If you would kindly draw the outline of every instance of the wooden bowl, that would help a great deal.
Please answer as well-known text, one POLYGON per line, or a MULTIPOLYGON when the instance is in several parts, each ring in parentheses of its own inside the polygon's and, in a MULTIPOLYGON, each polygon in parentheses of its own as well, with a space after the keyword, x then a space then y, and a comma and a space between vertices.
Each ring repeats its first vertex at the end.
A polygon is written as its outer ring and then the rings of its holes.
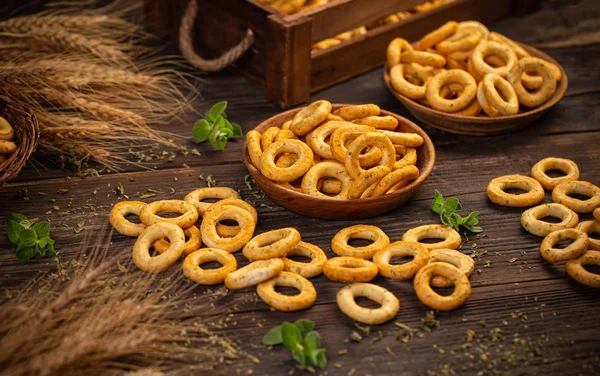
MULTIPOLYGON (((296 213, 310 217, 334 220, 349 220, 369 218, 391 211, 403 204, 411 197, 422 184, 431 172, 435 162, 435 151, 433 143, 426 133, 417 125, 405 118, 382 109, 382 115, 391 115, 399 120, 398 131, 417 133, 424 138, 424 144, 417 149, 417 166, 421 172, 418 178, 405 187, 395 192, 378 197, 349 200, 342 200, 317 197, 293 191, 285 188, 265 177, 251 162, 246 145, 243 149, 243 160, 250 174, 268 197, 278 204, 296 213)), ((297 108, 271 117, 259 125, 254 129, 262 133, 269 127, 279 127, 286 121, 292 118, 302 108, 297 108)), ((334 109, 349 105, 345 104, 335 104, 334 109)))
POLYGON ((539 107, 526 110, 515 115, 498 117, 478 116, 465 116, 442 112, 426 106, 395 91, 391 85, 388 66, 385 67, 384 74, 385 83, 389 90, 407 109, 417 119, 430 126, 452 133, 477 136, 491 136, 510 132, 524 128, 533 123, 559 101, 563 97, 568 85, 568 78, 562 66, 547 54, 530 46, 519 44, 534 57, 538 57, 557 65, 561 71, 562 77, 552 97, 539 107))

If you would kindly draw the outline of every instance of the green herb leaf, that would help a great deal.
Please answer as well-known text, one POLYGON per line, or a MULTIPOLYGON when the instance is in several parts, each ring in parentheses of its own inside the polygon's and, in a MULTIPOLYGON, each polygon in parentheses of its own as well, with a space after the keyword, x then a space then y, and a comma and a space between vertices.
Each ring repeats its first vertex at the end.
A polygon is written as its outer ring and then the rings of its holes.
POLYGON ((326 359, 325 349, 320 348, 322 349, 316 349, 316 358, 317 362, 316 365, 317 366, 320 368, 325 368, 327 365, 327 357, 326 359))
POLYGON ((300 368, 302 369, 306 368, 307 364, 307 359, 302 349, 300 348, 294 348, 292 349, 291 350, 293 359, 298 363, 300 368))
POLYGON ((26 228, 19 222, 17 221, 10 221, 8 222, 7 235, 8 237, 10 242, 14 245, 18 245, 19 241, 19 233, 26 228))
POLYGON ((451 197, 446 200, 444 204, 444 211, 452 213, 456 211, 461 211, 462 207, 458 199, 453 197, 451 197))
POLYGON ((282 326, 282 338, 284 346, 291 350, 296 349, 300 343, 301 339, 300 333, 298 328, 296 325, 286 322, 284 322, 282 326))
POLYGON ((467 225, 471 226, 476 225, 480 222, 479 221, 477 217, 479 215, 479 211, 474 211, 476 212, 471 212, 464 220, 464 224, 467 225))
POLYGON ((294 324, 299 330, 301 336, 303 337, 308 333, 312 331, 314 327, 314 322, 310 320, 300 319, 302 320, 297 320, 294 324))
POLYGON ((233 133, 233 137, 242 137, 243 135, 243 131, 240 125, 236 123, 230 123, 232 127, 233 133))
POLYGON ((317 331, 311 330, 304 336, 304 340, 313 342, 315 345, 315 347, 320 347, 321 343, 321 337, 319 333, 317 331))
POLYGON ((281 344, 283 343, 282 330, 282 326, 278 326, 273 328, 268 332, 266 333, 261 342, 265 345, 276 345, 281 344))
POLYGON ((211 131, 211 127, 208 121, 204 119, 202 119, 197 121, 193 128, 192 133, 193 139, 195 143, 201 143, 207 140, 209 136, 211 131))
POLYGON ((223 131, 217 131, 213 130, 210 134, 209 139, 210 144, 216 149, 219 150, 224 150, 225 146, 227 143, 227 134, 222 132, 223 131))
POLYGON ((477 211, 470 213, 467 217, 463 217, 457 212, 462 210, 462 206, 457 198, 452 197, 445 200, 440 192, 436 190, 433 202, 431 207, 434 212, 439 213, 441 222, 446 226, 453 227, 456 231, 460 231, 461 227, 466 230, 472 232, 481 232, 483 228, 476 226, 479 222, 478 218, 479 212, 477 211))
POLYGON ((19 247, 17 250, 16 254, 16 258, 21 262, 25 262, 33 258, 37 253, 37 251, 35 247, 31 246, 27 247, 19 247))
POLYGON ((37 233, 32 229, 30 228, 22 230, 19 234, 19 246, 23 245, 24 246, 29 246, 27 247, 34 246, 37 242, 38 238, 37 233))
POLYGON ((317 362, 316 353, 317 347, 313 341, 305 339, 303 343, 303 347, 304 347, 303 351, 305 356, 307 359, 306 363, 310 365, 312 365, 316 366, 317 362))
POLYGON ((227 106, 227 102, 226 101, 222 101, 217 103, 212 106, 210 110, 206 113, 206 119, 211 123, 209 124, 214 124, 219 116, 223 115, 227 106))
POLYGON ((431 209, 435 212, 439 214, 442 210, 445 201, 443 197, 439 191, 435 189, 435 194, 431 209))
POLYGON ((23 215, 18 213, 11 213, 7 218, 7 222, 15 221, 23 224, 24 227, 30 227, 25 225, 27 224, 28 226, 29 222, 26 216, 23 215))
POLYGON ((38 222, 33 225, 32 228, 36 233, 38 237, 39 238, 49 237, 50 225, 48 222, 38 222))

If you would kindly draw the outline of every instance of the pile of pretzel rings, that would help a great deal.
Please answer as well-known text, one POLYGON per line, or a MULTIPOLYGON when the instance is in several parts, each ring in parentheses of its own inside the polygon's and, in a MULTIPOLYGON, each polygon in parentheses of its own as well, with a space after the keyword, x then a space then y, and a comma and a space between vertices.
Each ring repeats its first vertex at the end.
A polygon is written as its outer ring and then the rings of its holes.
POLYGON ((468 21, 460 22, 450 21, 439 28, 429 33, 413 45, 401 38, 393 39, 387 49, 387 59, 392 87, 401 94, 436 110, 463 116, 477 116, 483 111, 488 117, 495 117, 515 115, 522 109, 539 107, 552 97, 561 78, 561 70, 555 64, 532 56, 517 43, 499 33, 491 32, 482 24, 476 21, 468 21))
POLYGON ((417 148, 423 144, 423 139, 419 134, 395 131, 399 120, 392 116, 380 116, 380 108, 375 104, 354 105, 340 108, 333 111, 331 103, 325 100, 319 100, 300 110, 293 118, 279 126, 267 128, 262 134, 255 130, 248 132, 246 139, 247 150, 253 165, 267 178, 290 190, 319 197, 337 199, 354 199, 379 196, 394 192, 408 184, 419 176, 419 170, 415 165, 417 161, 417 148))
POLYGON ((499 205, 513 207, 523 207, 534 206, 523 213, 521 217, 522 226, 530 233, 544 238, 540 247, 540 254, 546 260, 552 263, 566 261, 565 268, 568 274, 579 283, 592 287, 600 287, 600 275, 587 271, 583 266, 592 265, 600 265, 600 241, 589 236, 594 233, 600 234, 600 188, 588 182, 579 180, 579 168, 572 160, 550 157, 540 161, 532 167, 531 177, 520 175, 508 175, 495 178, 488 184, 487 193, 489 199, 499 205), (594 220, 580 222, 578 213, 593 213, 594 220), (545 198, 545 189, 550 190, 553 203, 539 205, 545 198), (549 177, 546 172, 560 169, 565 175, 558 177, 549 177), (557 244, 565 240, 572 240, 571 244, 564 248, 555 248, 557 244), (560 223, 552 223, 542 220, 546 217, 560 218, 560 223), (505 191, 509 189, 518 189, 527 192, 522 194, 514 194, 505 191), (569 195, 581 195, 589 198, 581 199, 569 195))
POLYGON ((16 144, 12 141, 14 137, 14 132, 13 128, 8 121, 4 118, 0 116, 0 164, 8 160, 12 154, 16 152, 18 148, 16 144))
POLYGON ((475 267, 472 258, 456 250, 461 242, 461 237, 453 228, 441 225, 427 225, 411 229, 404 234, 401 241, 391 243, 389 238, 378 226, 358 225, 342 229, 332 238, 331 247, 337 257, 328 258, 322 249, 312 244, 301 241, 301 234, 291 226, 254 235, 258 216, 254 207, 241 199, 237 191, 227 187, 197 188, 181 200, 164 200, 147 203, 136 201, 122 201, 113 206, 109 218, 110 224, 122 235, 137 237, 132 252, 133 263, 142 270, 156 273, 169 269, 184 255, 182 271, 188 279, 204 285, 224 284, 228 289, 233 290, 256 286, 258 296, 267 304, 280 311, 295 311, 309 308, 317 299, 316 287, 308 280, 323 273, 329 279, 352 284, 341 289, 337 296, 338 305, 345 314, 358 321, 369 324, 380 324, 393 318, 399 310, 399 301, 390 291, 370 283, 378 274, 387 278, 404 280, 414 278, 414 288, 419 299, 427 306, 440 310, 451 310, 460 307, 472 293, 468 277, 475 267), (369 309, 358 306, 354 299, 361 295, 382 305, 377 309, 369 309), (290 297, 275 290, 279 286, 292 287, 301 292, 290 297), (456 287, 450 296, 440 296, 431 287, 452 287, 456 287), (238 269, 237 262, 233 254, 239 250, 250 263, 238 269), (411 255, 414 259, 401 265, 391 265, 391 258, 411 255), (368 246, 354 247, 348 244, 350 239, 363 239, 373 241, 368 246), (202 269, 202 264, 215 261, 223 265, 217 269, 202 269), (308 257, 311 262, 301 262, 290 259, 294 255, 308 257), (133 223, 125 217, 132 214, 139 216, 141 223, 133 223), (419 242, 427 238, 444 239, 434 244, 419 242), (158 215, 167 212, 180 214, 171 218, 158 215), (237 225, 227 225, 222 221, 234 220, 237 225), (152 247, 158 254, 154 256, 150 254, 152 247), (214 203, 205 202, 209 199, 219 199, 214 203), (194 225, 201 218, 200 229, 194 225), (209 248, 201 248, 203 243, 209 248))

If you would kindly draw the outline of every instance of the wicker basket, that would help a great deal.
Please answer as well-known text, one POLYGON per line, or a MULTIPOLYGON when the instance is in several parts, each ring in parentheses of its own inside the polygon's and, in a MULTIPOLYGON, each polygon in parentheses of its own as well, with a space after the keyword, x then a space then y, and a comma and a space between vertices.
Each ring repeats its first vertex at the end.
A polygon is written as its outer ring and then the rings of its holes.
POLYGON ((14 137, 13 141, 17 144, 18 148, 16 152, 11 155, 8 160, 0 163, 0 186, 16 176, 26 163, 28 158, 35 149, 38 143, 39 133, 38 121, 30 109, 25 107, 11 99, 4 91, 0 89, 0 116, 4 117, 12 126, 14 130, 14 137))

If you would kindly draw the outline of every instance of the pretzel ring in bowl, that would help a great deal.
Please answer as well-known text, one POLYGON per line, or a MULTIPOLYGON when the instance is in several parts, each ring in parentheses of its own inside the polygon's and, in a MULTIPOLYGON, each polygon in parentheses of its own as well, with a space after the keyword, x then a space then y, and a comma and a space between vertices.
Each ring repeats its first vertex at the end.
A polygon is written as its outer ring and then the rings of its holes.
POLYGON ((600 188, 586 181, 567 181, 559 184, 552 190, 552 200, 557 203, 564 205, 576 212, 581 213, 591 213, 598 207, 600 207, 600 188), (582 200, 568 196, 573 194, 576 194, 589 197, 588 199, 582 200))
POLYGON ((596 221, 600 222, 600 208, 596 208, 593 213, 593 215, 596 221))
POLYGON ((531 208, 522 213, 521 220, 522 226, 530 233, 537 236, 545 236, 554 231, 575 227, 579 221, 579 217, 575 212, 563 205, 556 203, 549 203, 531 208), (541 218, 550 217, 560 218, 562 222, 556 223, 552 223, 539 219, 541 218))
MULTIPOLYGON (((430 262, 444 262, 452 265, 459 269, 464 274, 468 277, 470 276, 474 269, 475 265, 473 258, 460 252, 460 251, 449 249, 438 249, 430 251, 430 262)), ((431 281, 431 286, 438 287, 448 287, 452 286, 452 282, 445 278, 440 276, 434 276, 431 281)))
POLYGON ((309 146, 305 143, 299 140, 289 140, 276 141, 272 144, 264 151, 260 160, 260 172, 272 181, 281 182, 290 182, 295 180, 304 175, 313 164, 314 155, 309 146), (297 155, 296 161, 292 166, 285 168, 277 167, 275 163, 276 156, 285 153, 292 153, 297 155))
POLYGON ((568 159, 550 157, 541 160, 532 167, 531 176, 535 179, 545 188, 552 191, 558 184, 567 181, 579 180, 579 169, 576 163, 568 159), (559 170, 566 174, 563 176, 552 178, 545 173, 550 170, 559 170))
POLYGON ((10 123, 3 117, 0 116, 0 140, 7 141, 11 141, 14 137, 14 130, 10 123))
POLYGON ((339 116, 348 121, 354 120, 370 116, 378 116, 381 111, 377 105, 373 104, 363 104, 361 105, 354 105, 342 107, 332 112, 333 115, 339 116))
POLYGON ((409 51, 414 49, 412 45, 406 40, 402 38, 394 38, 389 44, 386 50, 386 57, 387 63, 390 68, 398 64, 400 64, 402 51, 409 51))
POLYGON ((456 69, 452 69, 436 74, 428 83, 426 89, 426 97, 432 108, 441 111, 450 113, 460 111, 466 108, 472 101, 475 97, 477 90, 477 84, 474 78, 466 71, 456 69), (452 83, 460 83, 463 87, 462 92, 454 99, 446 99, 440 96, 440 91, 442 87, 452 83))
POLYGON ((413 165, 409 165, 395 170, 387 175, 379 181, 375 187, 370 193, 369 197, 377 197, 383 195, 387 192, 394 186, 404 181, 411 181, 416 179, 419 175, 419 169, 413 165))
POLYGON ((424 141, 423 137, 416 133, 404 132, 400 132, 384 130, 377 130, 377 132, 385 134, 389 138, 393 145, 398 145, 410 147, 420 147, 424 141))
POLYGON ((348 191, 347 199, 356 199, 361 198, 364 193, 367 189, 373 185, 378 183, 381 179, 390 173, 391 171, 388 167, 384 166, 377 166, 368 170, 357 179, 352 182, 348 191))
POLYGON ((468 29, 473 29, 477 30, 482 34, 483 38, 486 38, 489 34, 490 32, 488 28, 483 24, 479 22, 474 20, 469 20, 471 21, 463 21, 458 23, 457 30, 468 29))
POLYGON ((314 153, 319 156, 326 159, 334 159, 331 148, 330 144, 325 141, 335 130, 342 127, 347 126, 352 124, 345 121, 330 121, 313 130, 310 134, 306 136, 306 141, 310 146, 314 153))
POLYGON ((600 250, 600 240, 591 237, 590 235, 594 233, 596 234, 600 234, 600 222, 592 220, 590 221, 583 221, 578 224, 575 228, 587 234, 589 242, 588 249, 595 250, 600 250))
MULTIPOLYGON (((192 226, 184 230, 184 236, 189 239, 184 243, 183 256, 188 255, 193 252, 197 250, 201 247, 202 243, 200 231, 197 226, 192 226)), ((159 239, 153 243, 153 247, 157 252, 162 253, 168 250, 170 244, 167 240, 163 239, 159 239)))
POLYGON ((203 248, 195 251, 187 256, 184 261, 182 267, 184 275, 191 280, 203 285, 215 285, 223 282, 229 273, 234 272, 237 268, 237 261, 233 255, 223 250, 211 248, 203 248), (214 261, 220 263, 222 267, 215 269, 202 269, 200 265, 214 261))
POLYGON ((324 161, 316 164, 303 176, 301 188, 303 193, 324 198, 341 199, 346 199, 348 191, 352 183, 352 179, 348 174, 344 165, 336 161, 324 161), (341 182, 342 186, 342 190, 337 194, 333 196, 329 196, 322 193, 319 189, 319 181, 326 178, 335 179, 341 182))
POLYGON ((336 299, 338 306, 342 312, 352 319, 361 323, 371 325, 375 325, 382 324, 394 318, 400 309, 400 305, 399 301, 395 295, 383 287, 374 284, 366 283, 353 283, 342 288, 337 294, 336 299), (356 297, 364 297, 381 305, 381 307, 374 309, 366 308, 358 305, 355 300, 356 297))
POLYGON ((457 115, 468 116, 476 116, 480 114, 482 110, 482 106, 481 106, 479 101, 478 100, 479 93, 478 91, 477 96, 474 101, 473 100, 469 106, 462 110, 455 113, 453 113, 457 115))
POLYGON ((195 207, 198 212, 199 216, 203 216, 204 212, 214 203, 202 202, 202 200, 209 199, 220 199, 233 198, 240 199, 241 197, 239 193, 235 190, 231 188, 225 187, 209 187, 203 188, 196 189, 186 195, 184 199, 187 202, 195 206, 195 207))
POLYGON ((387 167, 391 170, 395 162, 395 150, 391 141, 386 135, 375 132, 369 132, 360 136, 353 141, 347 149, 345 161, 345 166, 348 173, 353 179, 357 179, 367 171, 361 167, 360 159, 361 151, 368 147, 376 147, 381 150, 382 156, 379 162, 379 165, 387 167))
POLYGON ((273 126, 274 127, 270 127, 263 132, 261 136, 261 146, 262 150, 264 150, 274 142, 277 136, 280 131, 280 128, 273 126))
POLYGON ((447 311, 455 309, 463 305, 471 294, 471 286, 468 277, 458 269, 452 265, 444 262, 434 262, 426 265, 418 271, 414 279, 414 286, 417 296, 422 303, 431 308, 443 311, 447 311), (440 295, 431 288, 430 283, 434 276, 440 276, 445 278, 451 282, 454 286, 454 290, 452 294, 448 296, 444 296, 440 295))
POLYGON ((402 237, 402 241, 417 242, 429 250, 438 249, 456 249, 461 243, 461 237, 459 233, 451 227, 443 225, 424 225, 408 230, 402 237), (427 239, 443 239, 443 241, 432 243, 420 243, 420 240, 427 239))
POLYGON ((252 216, 247 210, 233 205, 223 205, 207 211, 204 216, 201 225, 202 241, 210 248, 215 248, 224 250, 232 253, 242 248, 252 238, 254 231, 256 225, 252 216), (235 220, 240 227, 240 231, 235 236, 224 238, 219 235, 216 228, 217 224, 224 220, 235 220))
POLYGON ((459 24, 455 21, 449 21, 437 29, 427 34, 418 41, 415 48, 422 51, 432 47, 452 35, 456 30, 459 24))
POLYGON ((398 127, 398 119, 392 116, 370 116, 358 119, 352 121, 352 123, 362 125, 370 126, 377 129, 383 129, 393 131, 398 127))
POLYGON ((479 82, 476 97, 477 101, 480 105, 482 109, 488 116, 493 117, 499 117, 500 115, 499 111, 494 108, 489 102, 483 90, 483 81, 479 82))
POLYGON ((295 228, 289 227, 262 233, 256 236, 247 243, 243 249, 243 255, 250 261, 270 259, 271 258, 279 258, 283 257, 300 242, 301 237, 299 232, 295 228))
POLYGON ((482 92, 485 96, 488 103, 502 116, 510 116, 518 113, 519 109, 519 101, 516 93, 513 87, 508 81, 497 74, 493 73, 487 73, 481 82, 482 92))
POLYGON ((522 48, 519 44, 499 33, 495 32, 490 32, 488 36, 489 40, 497 42, 505 45, 515 52, 518 59, 520 59, 531 56, 527 51, 522 48))
POLYGON ((248 153, 253 165, 258 169, 260 168, 260 158, 262 154, 261 139, 261 134, 255 130, 250 130, 246 135, 246 141, 245 141, 248 153))
POLYGON ((538 181, 532 178, 521 175, 516 174, 512 175, 507 175, 495 178, 491 180, 487 187, 487 195, 490 200, 496 204, 504 206, 515 207, 522 207, 535 205, 541 202, 544 198, 544 189, 538 181), (528 192, 523 194, 517 194, 507 193, 505 189, 520 189, 528 192))
POLYGON ((483 37, 482 33, 475 29, 466 29, 457 31, 457 33, 438 43, 435 47, 437 50, 444 54, 449 54, 453 52, 460 51, 467 51, 471 50, 476 47, 483 37))
POLYGON ((190 227, 195 224, 199 216, 195 206, 183 200, 160 200, 148 204, 141 209, 140 214, 140 218, 141 222, 148 226, 159 222, 176 224, 183 229, 190 227), (182 215, 172 218, 165 218, 158 215, 161 212, 172 212, 181 214, 182 215))
MULTIPOLYGON (((252 215, 255 225, 258 221, 258 214, 256 210, 252 205, 245 201, 241 199, 233 198, 226 198, 215 203, 210 206, 208 210, 212 210, 218 208, 218 207, 227 205, 236 206, 246 210, 252 215)), ((234 226, 218 223, 216 227, 217 234, 222 237, 233 237, 239 233, 240 229, 240 225, 232 225, 234 226)))
POLYGON ((142 223, 133 223, 126 219, 125 216, 132 214, 139 216, 142 208, 148 205, 144 202, 138 201, 123 201, 114 205, 110 212, 109 219, 110 224, 121 234, 127 236, 137 237, 145 230, 146 226, 142 223))
POLYGON ((393 170, 397 170, 403 167, 411 165, 415 165, 417 161, 417 153, 415 148, 407 147, 400 145, 394 145, 395 151, 396 151, 396 155, 402 157, 397 160, 394 164, 393 170))
POLYGON ((421 85, 414 84, 406 80, 405 75, 405 69, 404 64, 398 64, 391 68, 390 73, 390 79, 392 86, 396 91, 405 96, 412 99, 417 100, 425 98, 426 84, 431 77, 429 75, 422 73, 417 73, 416 75, 421 81, 421 85))
POLYGON ((573 259, 566 262, 565 267, 566 270, 569 275, 578 282, 586 286, 600 288, 600 274, 592 273, 586 270, 583 266, 594 265, 600 265, 600 252, 588 250, 581 256, 576 259, 573 259))
POLYGON ((324 264, 327 260, 327 257, 323 250, 317 246, 312 244, 300 241, 293 249, 288 252, 286 256, 282 258, 284 265, 284 269, 285 271, 298 274, 305 278, 311 278, 319 275, 322 273, 324 264), (311 259, 310 263, 300 262, 290 259, 289 256, 295 256, 293 255, 307 257, 311 259))
POLYGON ((378 267, 372 262, 364 259, 351 257, 334 257, 328 259, 323 267, 323 273, 328 279, 343 282, 367 282, 372 280, 378 275, 378 267))
POLYGON ((589 242, 589 237, 585 232, 572 228, 568 228, 550 232, 543 240, 540 247, 540 255, 546 260, 553 263, 574 259, 582 255, 587 249, 589 242), (566 247, 561 249, 553 247, 558 243, 566 239, 574 241, 566 247))
POLYGON ((142 270, 156 273, 166 270, 176 262, 182 254, 185 241, 183 230, 174 223, 160 222, 148 226, 137 239, 134 245, 132 253, 134 263, 142 270), (164 237, 168 238, 170 245, 168 249, 161 254, 154 257, 150 255, 150 247, 155 241, 164 237))
POLYGON ((389 237, 378 227, 369 225, 354 225, 343 229, 336 233, 331 242, 332 251, 339 256, 343 256, 360 258, 370 260, 375 253, 389 245, 390 241, 389 237), (372 243, 366 246, 358 247, 349 246, 349 239, 362 239, 371 241, 372 243))
POLYGON ((443 56, 435 53, 424 51, 417 51, 413 50, 411 51, 407 51, 401 55, 401 63, 415 63, 424 66, 431 66, 441 68, 446 65, 446 58, 443 56))
POLYGON ((273 259, 255 261, 228 274, 224 281, 226 287, 231 290, 235 290, 253 286, 265 281, 272 279, 281 273, 284 267, 283 261, 277 257, 273 259))
POLYGON ((308 133, 324 121, 331 112, 332 106, 330 102, 325 100, 320 100, 312 103, 295 114, 289 129, 299 136, 302 136, 308 133))
POLYGON ((510 71, 508 75, 508 79, 514 88, 521 104, 527 107, 538 107, 550 99, 556 90, 557 83, 554 78, 547 62, 541 59, 532 57, 528 57, 520 60, 510 71), (524 88, 522 81, 522 74, 530 71, 534 72, 542 78, 543 82, 542 86, 536 91, 531 93, 524 88))
POLYGON ((257 294, 266 304, 280 311, 287 312, 296 311, 306 309, 313 305, 317 297, 317 293, 312 283, 307 279, 298 274, 282 271, 278 276, 269 280, 260 283, 257 287, 257 294), (292 287, 300 291, 300 293, 292 296, 282 294, 274 290, 276 286, 292 287))
POLYGON ((418 270, 428 263, 430 258, 430 251, 419 243, 404 241, 397 241, 378 251, 373 257, 373 262, 379 267, 379 274, 387 278, 394 279, 410 279, 416 274, 418 270), (391 265, 390 260, 395 257, 405 257, 407 256, 413 256, 413 260, 400 265, 391 265))
MULTIPOLYGON (((355 139, 361 135, 368 132, 376 132, 377 130, 372 127, 361 125, 356 125, 352 124, 351 126, 347 125, 334 130, 331 134, 330 139, 330 149, 334 158, 344 164, 347 152, 346 143, 350 140, 355 139)), ((370 165, 376 164, 381 158, 381 151, 374 147, 373 149, 360 156, 360 160, 361 164, 370 165)))
POLYGON ((517 56, 511 49, 500 43, 491 41, 483 41, 472 52, 471 59, 473 67, 479 75, 484 75, 488 73, 495 73, 506 78, 509 73, 517 64, 517 56), (504 66, 494 67, 485 62, 485 58, 492 55, 499 56, 504 62, 504 66))

